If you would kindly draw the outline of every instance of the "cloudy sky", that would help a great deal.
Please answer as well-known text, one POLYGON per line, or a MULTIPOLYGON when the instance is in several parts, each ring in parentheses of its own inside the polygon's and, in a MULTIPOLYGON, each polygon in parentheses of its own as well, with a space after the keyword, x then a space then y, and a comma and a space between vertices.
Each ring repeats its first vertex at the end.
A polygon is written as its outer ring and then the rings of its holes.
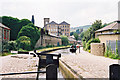
POLYGON ((72 27, 76 27, 85 25, 89 25, 93 23, 96 20, 102 20, 103 23, 108 23, 114 21, 118 19, 118 1, 120 0, 0 0, 0 16, 9 16, 16 17, 20 19, 26 18, 30 20, 31 20, 31 16, 34 15, 35 17, 35 25, 41 27, 43 27, 43 18, 50 18, 50 21, 54 21, 58 23, 65 21, 72 25, 70 26, 72 27))

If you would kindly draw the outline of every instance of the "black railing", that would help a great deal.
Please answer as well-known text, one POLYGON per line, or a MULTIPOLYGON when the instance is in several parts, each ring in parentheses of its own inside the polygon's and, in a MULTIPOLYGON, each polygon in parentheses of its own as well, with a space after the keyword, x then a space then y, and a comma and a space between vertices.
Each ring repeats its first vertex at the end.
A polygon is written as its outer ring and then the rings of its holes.
MULTIPOLYGON (((58 73, 57 69, 59 66, 59 59, 61 56, 61 54, 50 54, 40 53, 36 53, 36 51, 34 51, 36 55, 37 55, 39 59, 38 63, 38 67, 37 72, 28 72, 14 73, 8 73, 0 74, 0 76, 12 75, 25 74, 32 74, 37 73, 37 75, 36 80, 40 79, 39 78, 39 74, 42 73, 46 73, 46 80, 57 80, 57 71, 58 73), (46 71, 41 71, 40 69, 44 67, 45 69, 46 67, 46 71), (46 56, 46 59, 42 59, 41 56, 46 56), (53 59, 54 56, 58 58, 57 59, 53 59)), ((20 53, 25 54, 29 54, 29 52, 17 52, 20 53)))

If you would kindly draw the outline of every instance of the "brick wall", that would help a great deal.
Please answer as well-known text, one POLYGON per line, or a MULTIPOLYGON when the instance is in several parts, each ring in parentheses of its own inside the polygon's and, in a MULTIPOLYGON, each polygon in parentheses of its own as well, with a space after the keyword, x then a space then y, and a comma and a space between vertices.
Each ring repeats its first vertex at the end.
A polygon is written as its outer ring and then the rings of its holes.
POLYGON ((105 48, 105 47, 104 43, 91 43, 91 54, 93 54, 99 56, 104 56, 105 48))

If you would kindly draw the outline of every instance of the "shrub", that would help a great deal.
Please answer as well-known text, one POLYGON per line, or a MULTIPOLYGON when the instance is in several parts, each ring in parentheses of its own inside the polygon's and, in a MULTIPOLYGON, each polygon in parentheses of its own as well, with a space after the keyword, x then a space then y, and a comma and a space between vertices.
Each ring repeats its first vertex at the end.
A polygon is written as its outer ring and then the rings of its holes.
POLYGON ((67 46, 69 44, 67 36, 61 36, 62 41, 62 45, 67 46))
POLYGON ((11 50, 17 50, 17 45, 16 41, 7 41, 9 42, 6 41, 4 42, 3 43, 3 51, 7 51, 8 52, 11 50))
POLYGON ((18 45, 18 49, 20 49, 20 48, 24 50, 31 50, 31 39, 29 37, 25 36, 22 36, 18 38, 17 41, 18 45))
POLYGON ((46 48, 54 47, 54 45, 46 45, 46 48))
POLYGON ((107 46, 107 48, 104 56, 107 57, 114 59, 120 59, 118 52, 117 44, 117 40, 116 43, 116 52, 117 53, 113 52, 112 53, 111 46, 107 46))
POLYGON ((86 45, 85 50, 90 50, 91 49, 90 44, 93 43, 100 43, 100 40, 97 38, 93 39, 92 39, 88 41, 86 45))
POLYGON ((91 50, 88 50, 89 53, 91 53, 91 50))

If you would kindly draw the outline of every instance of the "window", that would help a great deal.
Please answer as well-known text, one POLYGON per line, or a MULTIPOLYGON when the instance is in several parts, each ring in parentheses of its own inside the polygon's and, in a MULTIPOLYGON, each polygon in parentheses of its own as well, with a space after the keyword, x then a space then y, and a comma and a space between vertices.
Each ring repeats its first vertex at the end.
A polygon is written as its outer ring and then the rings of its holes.
POLYGON ((69 31, 69 29, 66 30, 69 31))
POLYGON ((4 39, 6 39, 6 30, 4 30, 4 39))
POLYGON ((64 31, 64 29, 61 30, 64 31))
POLYGON ((9 41, 9 31, 7 31, 7 38, 9 41))
POLYGON ((66 36, 66 33, 65 34, 66 36))
POLYGON ((65 30, 66 32, 66 29, 65 30))

